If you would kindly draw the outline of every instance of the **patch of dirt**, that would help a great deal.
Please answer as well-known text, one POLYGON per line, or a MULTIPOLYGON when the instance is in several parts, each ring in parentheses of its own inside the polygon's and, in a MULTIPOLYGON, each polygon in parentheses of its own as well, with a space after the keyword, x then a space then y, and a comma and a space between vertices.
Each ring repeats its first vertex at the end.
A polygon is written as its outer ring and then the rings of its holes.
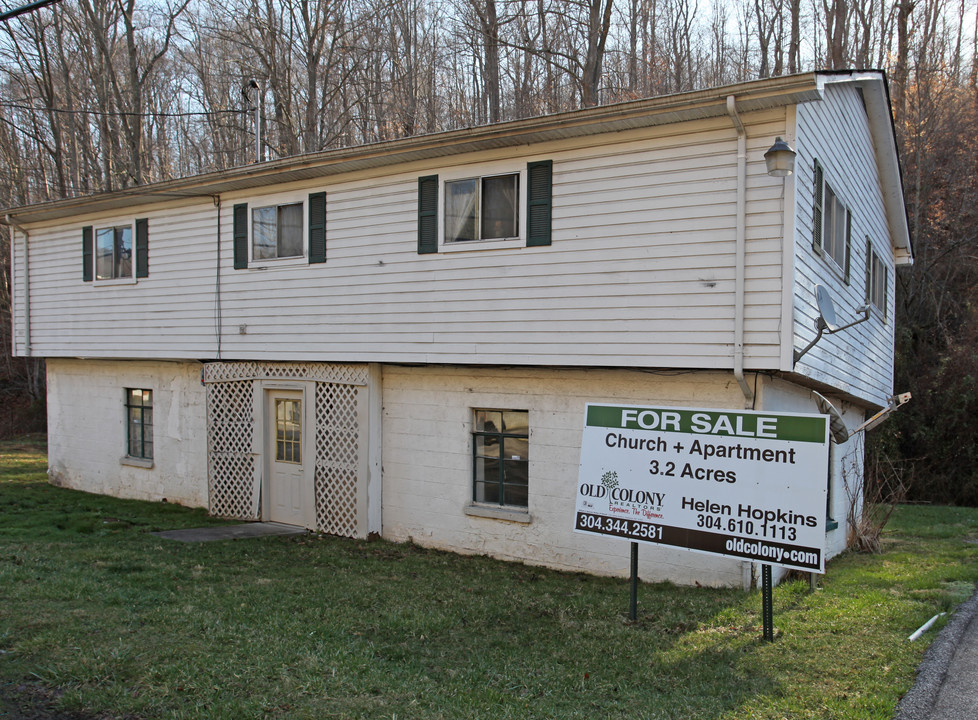
POLYGON ((0 689, 0 717, 4 720, 100 720, 107 716, 95 716, 81 713, 60 711, 54 708, 56 697, 53 693, 37 686, 25 684, 1 684, 0 689))

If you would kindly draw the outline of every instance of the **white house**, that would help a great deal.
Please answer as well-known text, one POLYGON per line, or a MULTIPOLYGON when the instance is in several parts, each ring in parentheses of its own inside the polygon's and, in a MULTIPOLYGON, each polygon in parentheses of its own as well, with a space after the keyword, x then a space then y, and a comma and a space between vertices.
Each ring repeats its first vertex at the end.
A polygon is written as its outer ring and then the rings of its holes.
MULTIPOLYGON (((878 71, 797 75, 302 156, 104 194, 10 209, 3 219, 13 230, 13 354, 47 359, 50 481, 91 492, 204 506, 218 516, 289 523, 358 539, 370 536, 608 575, 628 573, 629 543, 572 532, 584 406, 587 402, 817 412, 812 389, 830 396, 852 428, 883 405, 893 389, 894 267, 912 260, 885 79, 878 71), (828 288, 842 317, 869 303, 870 319, 846 332, 826 336, 796 364, 792 355, 815 337, 814 285, 828 288), (797 152, 795 172, 785 178, 768 175, 763 155, 780 136, 797 152)), ((752 564, 661 547, 642 551, 642 578, 729 585, 750 583, 752 564)), ((847 449, 834 447, 826 533, 830 553, 845 547, 847 500, 841 468, 847 449)))

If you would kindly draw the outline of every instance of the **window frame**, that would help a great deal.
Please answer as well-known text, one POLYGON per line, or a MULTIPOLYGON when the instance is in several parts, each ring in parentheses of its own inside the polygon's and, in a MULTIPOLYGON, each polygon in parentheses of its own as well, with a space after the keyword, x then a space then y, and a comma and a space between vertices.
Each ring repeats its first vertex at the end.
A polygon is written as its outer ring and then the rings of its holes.
POLYGON ((889 294, 889 267, 881 254, 876 252, 875 246, 867 235, 866 278, 866 301, 870 308, 885 321, 887 317, 889 294), (881 292, 880 303, 877 303, 877 291, 881 292), (877 268, 881 271, 881 277, 875 272, 877 268))
MULTIPOLYGON (((303 263, 307 261, 309 251, 308 242, 308 198, 291 196, 276 201, 249 203, 247 208, 248 248, 249 265, 253 264, 260 265, 266 263, 280 264, 303 263), (276 218, 278 222, 280 209, 291 206, 298 206, 300 222, 300 237, 301 253, 296 255, 278 256, 268 258, 255 256, 255 214, 259 211, 273 208, 277 211, 276 218)), ((281 239, 278 235, 278 226, 276 222, 276 254, 280 250, 281 239)))
POLYGON ((125 388, 124 405, 126 412, 126 437, 125 458, 140 462, 153 463, 154 457, 155 443, 153 437, 153 430, 154 424, 152 414, 154 409, 153 396, 153 390, 145 388, 130 388, 125 388), (140 419, 137 424, 140 429, 141 437, 135 440, 138 446, 139 453, 133 455, 134 441, 132 434, 134 425, 132 414, 134 410, 138 412, 140 419), (136 405, 131 402, 133 393, 140 393, 140 404, 136 405), (146 422, 146 410, 150 412, 150 421, 146 422), (145 401, 145 397, 148 392, 148 405, 145 401), (148 427, 149 437, 147 441, 146 432, 148 427), (149 455, 146 451, 147 444, 149 448, 149 455))
MULTIPOLYGON (((525 247, 527 242, 527 170, 525 162, 521 165, 510 162, 479 166, 476 173, 471 167, 464 168, 451 172, 440 173, 438 177, 438 208, 437 212, 438 232, 438 252, 450 252, 485 249, 500 249, 525 247), (517 184, 516 221, 517 236, 498 238, 481 238, 470 240, 448 240, 448 224, 446 215, 449 184, 469 180, 477 181, 480 210, 482 205, 483 180, 514 175, 517 184)), ((476 225, 481 236, 481 215, 476 217, 476 225)))
POLYGON ((816 161, 815 166, 816 186, 813 206, 817 207, 817 217, 815 221, 816 233, 813 244, 817 253, 849 284, 850 278, 852 219, 852 211, 833 185, 829 183, 824 168, 816 161), (832 253, 827 241, 829 232, 833 233, 831 237, 833 247, 837 246, 841 247, 842 257, 838 258, 832 253), (843 219, 841 227, 835 220, 840 211, 843 219), (840 242, 835 236, 835 230, 841 229, 842 237, 840 242))
MULTIPOLYGON (((137 245, 136 232, 137 220, 133 218, 121 218, 116 222, 91 225, 91 254, 90 263, 91 283, 95 286, 125 285, 136 284, 137 280, 137 245), (130 274, 126 276, 100 277, 98 272, 99 258, 98 246, 100 233, 111 230, 114 235, 116 231, 128 229, 130 236, 130 274)), ((117 261, 113 257, 113 269, 117 261)))
MULTIPOLYGON (((529 510, 530 424, 530 412, 525 409, 480 408, 471 408, 472 427, 471 432, 472 453, 471 504, 482 507, 502 509, 527 514, 529 510), (526 455, 517 459, 526 464, 526 504, 506 502, 506 488, 515 484, 506 482, 505 442, 507 438, 526 441, 526 455), (478 430, 478 414, 483 413, 522 413, 526 419, 526 433, 507 432, 502 427, 495 431, 478 430), (496 438, 498 445, 498 455, 495 459, 498 464, 498 477, 496 483, 490 483, 487 479, 479 480, 479 437, 484 438, 496 438), (497 501, 479 499, 479 486, 480 482, 486 487, 496 487, 497 501)), ((515 459, 510 457, 510 462, 515 459)))

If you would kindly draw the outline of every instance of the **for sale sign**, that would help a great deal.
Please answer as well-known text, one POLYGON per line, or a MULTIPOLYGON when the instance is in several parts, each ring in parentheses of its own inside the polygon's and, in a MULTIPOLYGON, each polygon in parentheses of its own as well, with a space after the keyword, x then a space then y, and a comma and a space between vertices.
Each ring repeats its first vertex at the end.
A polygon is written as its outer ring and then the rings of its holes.
POLYGON ((807 571, 824 572, 826 501, 829 419, 823 415, 706 409, 645 407, 589 404, 586 409, 574 527, 576 531, 757 561, 807 571))

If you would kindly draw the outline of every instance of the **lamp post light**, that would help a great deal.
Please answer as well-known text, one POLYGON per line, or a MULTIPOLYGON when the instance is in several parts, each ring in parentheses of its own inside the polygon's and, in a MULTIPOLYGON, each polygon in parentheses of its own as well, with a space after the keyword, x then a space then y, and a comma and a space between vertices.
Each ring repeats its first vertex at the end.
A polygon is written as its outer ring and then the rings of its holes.
POLYGON ((796 154, 784 140, 779 136, 771 147, 764 155, 767 167, 768 174, 775 177, 784 177, 791 174, 794 168, 796 154))

